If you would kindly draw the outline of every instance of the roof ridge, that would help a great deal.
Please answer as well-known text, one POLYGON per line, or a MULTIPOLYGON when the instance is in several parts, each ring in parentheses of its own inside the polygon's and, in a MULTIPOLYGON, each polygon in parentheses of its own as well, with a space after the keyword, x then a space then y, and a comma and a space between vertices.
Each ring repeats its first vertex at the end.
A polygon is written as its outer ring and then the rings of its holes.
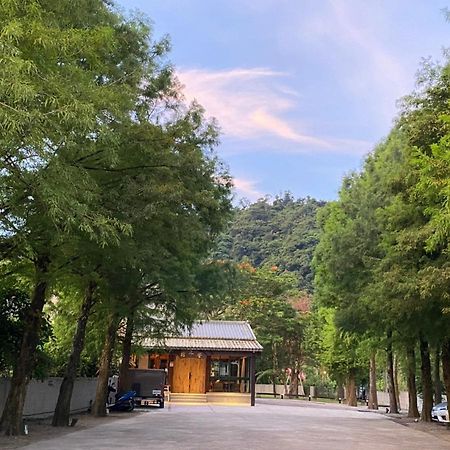
POLYGON ((201 336, 203 337, 193 336, 174 335, 172 336, 168 336, 162 339, 187 339, 208 340, 229 340, 250 341, 255 341, 258 339, 254 338, 242 338, 222 337, 209 337, 201 336))
POLYGON ((200 323, 202 324, 215 322, 224 323, 238 323, 249 324, 249 322, 247 321, 228 320, 213 319, 215 320, 202 320, 194 321, 194 323, 200 323))

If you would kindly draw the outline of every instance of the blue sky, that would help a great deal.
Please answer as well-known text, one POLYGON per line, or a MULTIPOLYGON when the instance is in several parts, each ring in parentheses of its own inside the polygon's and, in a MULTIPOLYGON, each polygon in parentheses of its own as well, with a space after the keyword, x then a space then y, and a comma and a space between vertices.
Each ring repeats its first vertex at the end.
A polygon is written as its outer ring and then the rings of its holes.
POLYGON ((450 27, 442 11, 450 2, 435 0, 121 0, 117 3, 125 10, 140 10, 153 21, 155 38, 170 34, 172 45, 170 59, 175 66, 187 100, 195 99, 204 106, 209 116, 216 117, 221 127, 222 135, 218 153, 228 164, 235 179, 236 198, 245 197, 252 201, 267 194, 274 196, 288 190, 298 197, 310 196, 327 200, 336 198, 343 175, 360 167, 365 154, 388 133, 397 112, 396 101, 414 88, 415 76, 423 57, 441 60, 442 48, 449 45, 450 27))

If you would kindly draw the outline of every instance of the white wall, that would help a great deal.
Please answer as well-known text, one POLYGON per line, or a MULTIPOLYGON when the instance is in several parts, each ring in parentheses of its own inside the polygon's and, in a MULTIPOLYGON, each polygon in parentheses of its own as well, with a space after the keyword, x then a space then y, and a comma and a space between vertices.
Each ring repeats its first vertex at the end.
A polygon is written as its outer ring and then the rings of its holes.
MULTIPOLYGON (((24 410, 24 417, 30 416, 35 417, 44 417, 52 415, 56 404, 62 379, 59 377, 52 377, 43 381, 31 380, 28 386, 24 410)), ((71 412, 84 411, 88 409, 90 405, 90 401, 94 400, 97 378, 77 378, 75 382, 71 403, 71 412)), ((0 378, 0 411, 3 411, 9 389, 9 379, 5 378, 0 378)))
MULTIPOLYGON (((377 391, 377 397, 379 406, 388 407, 390 403, 389 396, 388 392, 381 391, 377 391)), ((401 411, 407 411, 409 407, 409 399, 407 391, 403 391, 399 393, 400 407, 401 411)), ((422 407, 422 400, 420 397, 417 398, 419 413, 422 407)))

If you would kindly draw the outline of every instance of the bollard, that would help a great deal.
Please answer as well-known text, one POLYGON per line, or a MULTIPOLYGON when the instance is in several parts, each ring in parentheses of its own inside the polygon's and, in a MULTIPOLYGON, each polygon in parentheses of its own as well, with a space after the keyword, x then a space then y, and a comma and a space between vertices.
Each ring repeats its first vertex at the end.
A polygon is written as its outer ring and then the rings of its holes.
POLYGON ((309 401, 311 401, 311 395, 309 395, 308 398, 309 401))
POLYGON ((69 427, 74 427, 78 421, 78 418, 70 418, 69 421, 69 427))
POLYGON ((340 396, 338 399, 338 403, 341 404, 342 402, 342 400, 340 396))

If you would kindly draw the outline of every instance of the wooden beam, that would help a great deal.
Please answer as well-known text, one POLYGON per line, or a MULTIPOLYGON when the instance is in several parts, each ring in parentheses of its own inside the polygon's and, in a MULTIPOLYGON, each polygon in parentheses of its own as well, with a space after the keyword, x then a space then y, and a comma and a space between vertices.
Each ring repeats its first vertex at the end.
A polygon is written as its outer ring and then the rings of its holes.
POLYGON ((181 353, 185 353, 187 356, 191 352, 196 353, 200 352, 207 356, 214 356, 233 357, 237 359, 244 357, 249 357, 257 354, 261 352, 241 351, 236 351, 214 350, 205 350, 199 349, 195 350, 183 349, 171 349, 169 353, 173 358, 181 353))

